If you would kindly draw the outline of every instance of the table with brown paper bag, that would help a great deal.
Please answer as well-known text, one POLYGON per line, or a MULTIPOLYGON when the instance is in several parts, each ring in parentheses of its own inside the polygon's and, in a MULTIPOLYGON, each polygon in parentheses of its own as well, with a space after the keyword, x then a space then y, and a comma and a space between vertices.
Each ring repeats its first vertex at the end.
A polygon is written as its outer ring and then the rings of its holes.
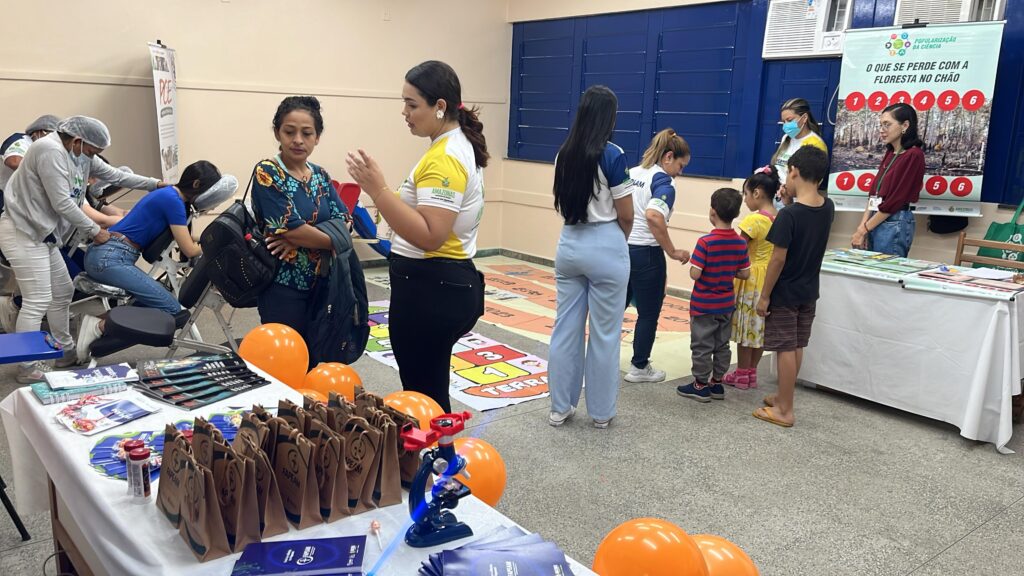
MULTIPOLYGON (((332 398, 332 407, 303 402, 301 394, 250 365, 272 384, 190 412, 165 406, 156 413, 114 429, 110 432, 165 430, 165 444, 160 476, 147 500, 128 496, 126 482, 103 476, 89 466, 89 453, 97 438, 72 433, 53 419, 63 404, 43 406, 27 387, 16 390, 0 403, 0 410, 10 446, 18 511, 24 514, 50 509, 61 570, 85 574, 176 575, 228 575, 245 544, 250 542, 368 535, 363 570, 382 575, 413 575, 430 553, 460 546, 514 522, 475 497, 464 498, 454 513, 474 529, 474 537, 431 548, 413 549, 401 541, 409 522, 406 491, 400 486, 415 470, 418 455, 402 453, 397 440, 400 415, 383 406, 377 397, 369 395, 354 405, 332 398), (219 431, 203 419, 208 415, 263 406, 244 416, 234 441, 226 443, 219 431), (379 521, 385 550, 395 537, 400 540, 380 566, 381 550, 369 530, 372 520, 379 521), (190 445, 170 423, 197 418, 190 445), (231 485, 229 498, 219 493, 231 485)), ((577 576, 594 573, 570 559, 571 568, 577 576)), ((142 394, 131 390, 106 396, 114 398, 137 398, 142 394)))

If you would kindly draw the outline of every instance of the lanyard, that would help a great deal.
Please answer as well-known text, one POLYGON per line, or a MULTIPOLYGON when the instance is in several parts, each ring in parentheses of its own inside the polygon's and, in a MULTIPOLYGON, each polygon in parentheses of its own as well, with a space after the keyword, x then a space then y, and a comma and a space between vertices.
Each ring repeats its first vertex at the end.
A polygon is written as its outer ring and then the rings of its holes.
POLYGON ((882 181, 897 159, 905 150, 901 150, 900 152, 895 154, 887 167, 883 171, 881 175, 875 181, 871 192, 868 196, 881 196, 877 193, 880 189, 882 181))

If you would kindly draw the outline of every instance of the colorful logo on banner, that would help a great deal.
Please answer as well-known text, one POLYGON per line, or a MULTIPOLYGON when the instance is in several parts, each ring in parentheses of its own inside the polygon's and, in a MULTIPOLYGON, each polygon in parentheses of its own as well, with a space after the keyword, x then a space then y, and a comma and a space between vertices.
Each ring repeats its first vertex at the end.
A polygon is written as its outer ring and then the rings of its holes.
POLYGON ((981 192, 995 78, 1003 22, 928 26, 926 30, 913 32, 878 29, 849 30, 845 42, 829 188, 830 195, 840 210, 863 210, 886 151, 880 136, 881 113, 893 104, 906 104, 913 107, 918 117, 918 130, 926 160, 926 175, 916 210, 920 213, 980 215, 981 192))
POLYGON ((905 32, 901 34, 891 34, 889 40, 885 42, 885 47, 889 54, 889 56, 905 56, 908 50, 912 49, 912 40, 909 34, 905 32))

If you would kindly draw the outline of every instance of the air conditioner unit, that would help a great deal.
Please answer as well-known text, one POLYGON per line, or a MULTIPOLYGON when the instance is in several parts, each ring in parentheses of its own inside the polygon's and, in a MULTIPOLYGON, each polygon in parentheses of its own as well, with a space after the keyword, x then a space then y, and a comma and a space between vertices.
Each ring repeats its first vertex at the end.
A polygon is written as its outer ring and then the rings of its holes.
POLYGON ((852 14, 853 0, 770 0, 762 55, 764 59, 778 59, 809 58, 825 56, 837 56, 842 54, 843 34, 850 22, 852 14))
POLYGON ((1002 20, 1005 8, 1005 0, 897 0, 895 21, 895 25, 913 24, 917 20, 921 23, 934 24, 1002 20))

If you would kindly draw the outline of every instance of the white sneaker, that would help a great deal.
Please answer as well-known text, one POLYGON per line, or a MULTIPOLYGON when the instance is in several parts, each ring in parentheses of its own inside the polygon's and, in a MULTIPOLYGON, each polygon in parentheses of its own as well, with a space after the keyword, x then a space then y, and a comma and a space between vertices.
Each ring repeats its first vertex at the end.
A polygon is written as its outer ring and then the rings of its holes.
POLYGON ((46 380, 44 375, 52 370, 51 366, 46 362, 41 361, 37 361, 22 366, 15 380, 19 383, 28 385, 46 380))
POLYGON ((576 411, 576 407, 572 406, 566 413, 560 413, 552 410, 549 415, 549 425, 556 427, 560 426, 573 417, 576 411))
POLYGON ((0 296, 0 325, 5 333, 11 334, 16 333, 16 326, 18 315, 20 310, 14 302, 13 296, 0 296))
POLYGON ((625 381, 633 383, 644 382, 661 382, 665 380, 666 376, 666 372, 654 368, 652 363, 648 362, 646 368, 637 368, 631 365, 630 369, 624 377, 625 381))
POLYGON ((89 315, 84 315, 81 320, 79 332, 76 344, 77 352, 77 359, 79 364, 84 364, 88 363, 91 357, 90 349, 91 345, 94 341, 102 336, 99 326, 101 321, 97 317, 89 315))
POLYGON ((607 429, 614 417, 606 420, 594 419, 593 422, 594 427, 598 429, 607 429))

